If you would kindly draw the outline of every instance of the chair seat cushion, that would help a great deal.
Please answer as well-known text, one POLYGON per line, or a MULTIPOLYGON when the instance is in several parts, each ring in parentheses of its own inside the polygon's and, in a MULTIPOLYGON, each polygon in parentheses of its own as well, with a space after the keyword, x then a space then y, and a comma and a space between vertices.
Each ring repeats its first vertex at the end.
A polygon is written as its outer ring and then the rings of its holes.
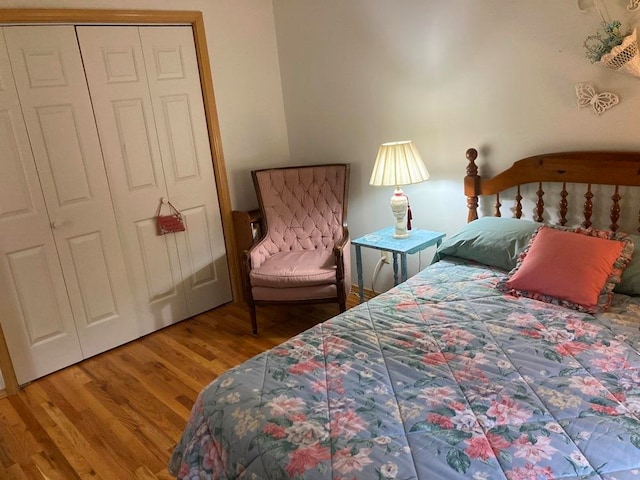
POLYGON ((328 249, 320 250, 313 250, 293 251, 277 253, 266 260, 258 268, 251 271, 250 276, 252 286, 258 286, 278 288, 301 287, 336 283, 336 269, 333 251, 328 249))

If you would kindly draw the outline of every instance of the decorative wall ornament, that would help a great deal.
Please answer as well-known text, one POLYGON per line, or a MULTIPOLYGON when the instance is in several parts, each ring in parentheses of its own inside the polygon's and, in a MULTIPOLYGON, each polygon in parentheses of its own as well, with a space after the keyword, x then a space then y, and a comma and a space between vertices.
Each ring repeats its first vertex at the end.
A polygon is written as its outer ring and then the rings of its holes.
POLYGON ((640 53, 638 48, 637 31, 635 28, 629 35, 625 37, 622 43, 612 48, 610 52, 603 55, 598 63, 603 66, 613 69, 619 72, 628 74, 640 77, 640 53))
POLYGON ((614 47, 621 45, 629 32, 621 32, 621 23, 616 20, 610 22, 602 21, 602 29, 596 31, 596 33, 588 36, 583 43, 586 53, 586 57, 593 63, 599 62, 604 55, 610 53, 614 47))
MULTIPOLYGON (((602 0, 592 0, 592 4, 604 22, 604 16, 602 13, 599 3, 602 0)), ((581 13, 585 13, 585 14, 589 12, 589 8, 583 8, 582 5, 583 2, 580 0, 576 0, 576 5, 578 9, 581 13)), ((639 0, 629 0, 631 4, 632 3, 635 2, 636 4, 639 0)))
MULTIPOLYGON (((605 15, 604 0, 593 0, 593 5, 601 20, 602 28, 586 38, 583 44, 586 51, 586 56, 591 62, 618 72, 640 77, 640 55, 636 29, 627 29, 623 31, 621 22, 617 20, 609 21, 605 15)), ((630 2, 627 8, 629 11, 637 9, 640 4, 640 0, 629 0, 630 2)), ((585 13, 588 11, 581 8, 580 0, 577 0, 577 5, 581 12, 585 13)))
MULTIPOLYGON (((582 3, 581 0, 576 0, 576 5, 578 9, 581 13, 588 13, 588 9, 584 8, 582 8, 581 3, 582 3)), ((630 0, 632 1, 634 0, 630 0)))
MULTIPOLYGON (((639 9, 640 7, 640 0, 629 0, 629 5, 625 8, 629 11, 635 11, 639 9)), ((588 13, 588 9, 582 8, 581 4, 581 0, 576 0, 577 7, 581 13, 588 13)), ((597 5, 595 4, 596 0, 593 1, 594 5, 597 9, 597 5)))
POLYGON ((591 105, 593 109, 594 114, 600 115, 606 111, 619 103, 619 98, 616 94, 609 92, 598 93, 593 85, 586 82, 575 84, 578 108, 582 108, 591 105))

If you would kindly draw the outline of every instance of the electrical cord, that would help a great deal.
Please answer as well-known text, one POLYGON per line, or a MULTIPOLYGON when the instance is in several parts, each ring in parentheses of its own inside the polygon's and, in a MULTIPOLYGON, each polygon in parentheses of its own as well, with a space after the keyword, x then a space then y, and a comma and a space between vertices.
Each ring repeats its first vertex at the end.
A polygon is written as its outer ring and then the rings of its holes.
MULTIPOLYGON (((372 277, 371 289, 374 296, 378 294, 375 290, 375 284, 378 276, 381 270, 383 265, 387 263, 384 257, 381 257, 378 261, 374 269, 372 277)), ((421 252, 418 252, 418 271, 422 271, 422 261, 421 252)))
POLYGON ((386 262, 384 257, 381 257, 378 261, 374 269, 373 275, 372 276, 372 280, 371 289, 374 296, 378 294, 375 290, 375 283, 382 267, 386 262))

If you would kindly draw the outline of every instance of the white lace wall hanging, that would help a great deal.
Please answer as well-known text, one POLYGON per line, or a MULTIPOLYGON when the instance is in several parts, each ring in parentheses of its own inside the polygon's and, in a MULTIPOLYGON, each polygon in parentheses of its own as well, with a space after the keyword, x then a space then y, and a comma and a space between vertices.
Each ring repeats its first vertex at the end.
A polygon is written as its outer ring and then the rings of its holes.
MULTIPOLYGON (((634 11, 639 9, 640 7, 640 0, 629 0, 629 5, 625 8, 629 11, 634 11)), ((579 10, 583 13, 587 13, 589 11, 586 9, 582 8, 581 4, 581 0, 576 0, 576 3, 579 10)), ((595 0, 594 0, 594 4, 595 4, 595 0)))
POLYGON ((626 36, 622 44, 613 48, 610 53, 603 55, 600 61, 602 65, 620 72, 636 76, 640 76, 640 55, 638 47, 637 32, 635 28, 630 35, 626 36))
MULTIPOLYGON (((584 43, 588 58, 594 63, 599 65, 622 73, 640 77, 640 50, 638 46, 637 32, 635 28, 626 34, 620 32, 621 22, 616 20, 608 21, 599 0, 593 0, 594 7, 601 19, 603 29, 588 37, 584 43)), ((640 0, 631 0, 626 10, 635 11, 640 7, 640 0)), ((576 0, 579 10, 584 13, 588 12, 581 7, 580 0, 576 0)))

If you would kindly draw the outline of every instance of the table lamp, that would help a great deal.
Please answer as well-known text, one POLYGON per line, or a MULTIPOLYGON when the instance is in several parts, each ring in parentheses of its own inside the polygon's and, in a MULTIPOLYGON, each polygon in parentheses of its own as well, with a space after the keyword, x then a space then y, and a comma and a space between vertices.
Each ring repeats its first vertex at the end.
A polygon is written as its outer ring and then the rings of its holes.
POLYGON ((396 220, 394 238, 409 238, 410 222, 410 214, 408 197, 403 193, 401 186, 423 182, 429 179, 429 173, 412 141, 388 142, 380 145, 370 181, 370 185, 377 186, 395 186, 395 191, 391 199, 391 208, 396 220), (406 218, 409 210, 409 219, 406 218))

